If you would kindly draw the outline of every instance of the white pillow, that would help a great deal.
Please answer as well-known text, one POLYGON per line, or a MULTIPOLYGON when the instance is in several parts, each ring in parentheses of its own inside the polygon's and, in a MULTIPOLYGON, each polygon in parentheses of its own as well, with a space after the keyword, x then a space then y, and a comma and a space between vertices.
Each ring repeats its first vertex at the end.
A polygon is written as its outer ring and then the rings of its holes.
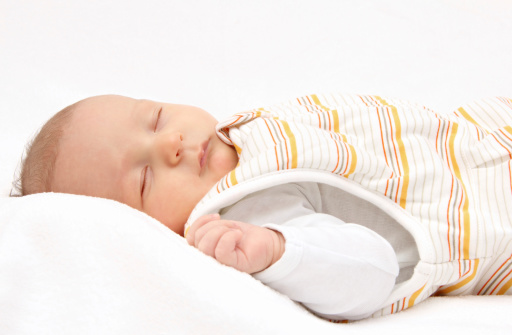
POLYGON ((337 326, 323 321, 307 312, 287 298, 271 290, 248 275, 222 265, 188 245, 185 240, 152 218, 125 205, 110 200, 74 195, 48 193, 1 201, 0 214, 0 333, 99 334, 154 334, 159 333, 194 334, 280 334, 306 331, 325 334, 340 330, 337 326))

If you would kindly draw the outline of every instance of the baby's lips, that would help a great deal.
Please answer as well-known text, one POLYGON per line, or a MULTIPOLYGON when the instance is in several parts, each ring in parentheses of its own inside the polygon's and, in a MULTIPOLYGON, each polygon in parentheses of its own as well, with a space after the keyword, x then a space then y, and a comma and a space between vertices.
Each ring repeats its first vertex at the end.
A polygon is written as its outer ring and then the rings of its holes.
POLYGON ((200 170, 202 171, 207 162, 209 145, 209 140, 207 141, 205 141, 201 146, 198 159, 199 161, 200 170))

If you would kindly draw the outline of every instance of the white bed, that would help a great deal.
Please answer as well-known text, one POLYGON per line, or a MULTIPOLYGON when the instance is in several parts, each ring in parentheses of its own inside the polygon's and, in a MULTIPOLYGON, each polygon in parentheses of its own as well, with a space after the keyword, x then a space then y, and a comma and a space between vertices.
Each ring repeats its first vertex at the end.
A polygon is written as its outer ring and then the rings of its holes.
POLYGON ((473 99, 497 95, 512 97, 512 1, 443 0, 389 1, 290 0, 258 1, 212 0, 131 2, 118 0, 72 1, 0 0, 0 334, 155 334, 264 334, 309 333, 329 334, 418 333, 512 334, 512 297, 436 297, 395 315, 348 324, 332 324, 318 319, 249 276, 223 266, 184 244, 183 240, 152 219, 125 206, 107 200, 65 195, 39 195, 23 198, 7 197, 26 142, 51 115, 72 102, 92 95, 112 93, 157 100, 198 105, 220 118, 242 110, 273 104, 306 94, 332 91, 390 96, 416 101, 444 114, 473 99))

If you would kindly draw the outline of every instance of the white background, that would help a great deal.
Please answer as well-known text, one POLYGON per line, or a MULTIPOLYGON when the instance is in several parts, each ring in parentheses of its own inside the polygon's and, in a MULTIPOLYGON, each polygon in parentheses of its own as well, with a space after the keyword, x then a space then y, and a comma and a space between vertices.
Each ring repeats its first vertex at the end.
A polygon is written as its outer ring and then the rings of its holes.
POLYGON ((415 0, 308 0, 186 0, 157 0, 137 1, 115 0, 0 0, 0 193, 6 196, 25 144, 47 118, 67 105, 91 95, 113 93, 164 101, 198 105, 220 118, 239 111, 276 103, 306 94, 337 91, 345 93, 374 94, 416 101, 442 112, 448 112, 459 105, 481 97, 496 95, 512 96, 512 1, 415 0))

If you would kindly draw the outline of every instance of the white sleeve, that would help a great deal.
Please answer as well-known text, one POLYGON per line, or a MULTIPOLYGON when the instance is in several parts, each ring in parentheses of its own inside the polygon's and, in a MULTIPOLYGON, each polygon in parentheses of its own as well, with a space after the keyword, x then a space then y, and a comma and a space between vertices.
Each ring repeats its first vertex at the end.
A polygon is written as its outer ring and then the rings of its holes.
POLYGON ((279 261, 267 269, 254 275, 256 279, 302 304, 317 314, 330 319, 359 319, 367 317, 380 308, 393 289, 399 270, 398 261, 391 245, 381 236, 369 229, 357 224, 348 224, 332 216, 324 214, 311 214, 292 219, 282 224, 268 224, 264 226, 281 232, 286 239, 285 252, 279 261))

